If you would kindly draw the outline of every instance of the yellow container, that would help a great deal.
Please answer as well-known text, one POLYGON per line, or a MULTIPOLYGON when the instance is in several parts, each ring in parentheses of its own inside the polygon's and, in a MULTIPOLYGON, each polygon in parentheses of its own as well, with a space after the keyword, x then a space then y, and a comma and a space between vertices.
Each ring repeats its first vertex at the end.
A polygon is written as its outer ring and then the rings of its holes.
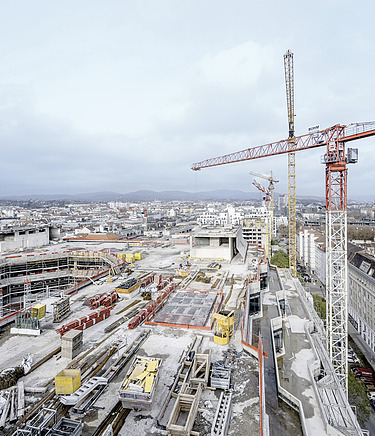
POLYGON ((32 312, 35 317, 36 315, 38 319, 45 317, 46 313, 46 306, 47 305, 37 304, 32 307, 32 312))
POLYGON ((134 254, 135 260, 142 260, 142 253, 140 252, 138 252, 134 254))
POLYGON ((79 369, 66 369, 57 374, 55 378, 55 390, 56 394, 71 394, 75 392, 81 385, 81 378, 79 369))

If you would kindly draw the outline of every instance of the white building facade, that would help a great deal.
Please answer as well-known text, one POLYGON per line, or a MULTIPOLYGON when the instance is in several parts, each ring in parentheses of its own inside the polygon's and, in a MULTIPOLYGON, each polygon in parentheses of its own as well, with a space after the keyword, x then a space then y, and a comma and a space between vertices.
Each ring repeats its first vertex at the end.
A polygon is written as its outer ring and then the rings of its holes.
POLYGON ((360 334, 371 350, 375 352, 375 257, 367 253, 363 250, 357 247, 352 244, 348 244, 348 311, 349 321, 360 334))

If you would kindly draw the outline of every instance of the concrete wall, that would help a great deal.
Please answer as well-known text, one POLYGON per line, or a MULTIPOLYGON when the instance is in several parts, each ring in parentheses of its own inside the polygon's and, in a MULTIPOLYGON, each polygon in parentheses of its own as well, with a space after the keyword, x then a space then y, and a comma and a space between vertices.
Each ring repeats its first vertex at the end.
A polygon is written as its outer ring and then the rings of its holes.
POLYGON ((230 252, 229 246, 225 247, 226 246, 219 247, 201 246, 196 247, 191 247, 190 252, 190 256, 193 258, 197 257, 201 258, 210 259, 224 259, 231 262, 232 256, 230 252))
POLYGON ((26 230, 22 231, 16 230, 13 234, 5 235, 4 240, 0 242, 0 252, 19 249, 20 248, 31 248, 44 246, 49 244, 50 238, 50 231, 49 227, 42 229, 38 229, 26 230))
POLYGON ((233 257, 233 245, 234 237, 229 236, 221 236, 223 237, 213 236, 206 237, 204 236, 191 236, 190 255, 193 258, 216 259, 223 259, 227 261, 231 261, 233 257))

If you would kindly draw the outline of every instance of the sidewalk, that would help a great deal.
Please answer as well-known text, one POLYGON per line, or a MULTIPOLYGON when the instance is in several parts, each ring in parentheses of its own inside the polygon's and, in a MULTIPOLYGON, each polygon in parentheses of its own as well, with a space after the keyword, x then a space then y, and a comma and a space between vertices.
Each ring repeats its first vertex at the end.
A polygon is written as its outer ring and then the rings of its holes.
POLYGON ((355 329, 349 321, 348 324, 348 332, 351 337, 356 344, 360 349, 364 355, 370 365, 375 372, 375 354, 368 345, 357 330, 355 330, 355 329))

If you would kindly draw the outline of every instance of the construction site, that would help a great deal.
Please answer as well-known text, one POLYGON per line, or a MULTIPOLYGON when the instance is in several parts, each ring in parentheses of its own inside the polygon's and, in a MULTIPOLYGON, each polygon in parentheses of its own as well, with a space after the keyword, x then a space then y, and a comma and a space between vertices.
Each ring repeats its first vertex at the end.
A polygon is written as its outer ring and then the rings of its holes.
POLYGON ((266 235, 263 246, 245 241, 241 225, 230 228, 196 228, 191 235, 189 246, 159 240, 153 242, 138 239, 137 246, 122 250, 110 243, 99 243, 73 250, 66 243, 40 253, 2 257, 0 275, 2 293, 0 301, 0 431, 7 435, 156 435, 204 436, 289 434, 298 435, 370 435, 369 430, 362 428, 348 398, 348 295, 346 247, 347 165, 358 161, 358 149, 346 148, 346 143, 375 136, 375 122, 333 126, 324 130, 315 129, 303 136, 294 136, 294 91, 293 54, 288 51, 284 57, 288 118, 288 139, 193 163, 192 170, 283 154, 288 154, 289 210, 289 268, 279 268, 270 262, 272 251, 271 242, 275 235, 273 194, 275 178, 251 173, 269 181, 269 188, 253 183, 264 195, 267 212, 263 220, 266 235), (325 321, 319 317, 314 307, 313 298, 297 277, 295 152, 322 147, 325 168, 326 198, 327 308, 325 321))
MULTIPOLYGON (((181 247, 143 247, 141 256, 132 253, 132 264, 122 260, 126 256, 91 253, 45 253, 18 257, 18 271, 32 270, 38 278, 30 293, 26 282, 23 293, 17 288, 8 288, 7 298, 20 299, 19 305, 26 301, 25 309, 17 310, 14 322, 10 322, 11 306, 15 301, 7 302, 2 319, 3 327, 0 340, 2 373, 0 377, 3 406, 0 424, 4 434, 47 434, 107 434, 109 427, 118 434, 209 434, 214 421, 217 434, 229 430, 230 421, 235 417, 232 434, 238 429, 247 427, 247 419, 243 419, 244 413, 252 419, 252 434, 259 434, 266 416, 259 400, 263 395, 258 375, 263 372, 257 358, 259 350, 250 343, 245 345, 252 353, 245 356, 241 334, 249 267, 248 263, 222 264, 220 269, 210 267, 210 261, 192 260, 188 269, 175 267, 186 261, 187 252, 181 253, 181 247), (73 270, 81 270, 79 277, 91 277, 85 287, 77 282, 75 290, 66 279, 58 292, 51 284, 49 296, 36 285, 57 272, 45 272, 46 264, 50 270, 59 265, 65 269, 65 277, 70 277, 73 270), (56 307, 68 298, 69 304, 65 310, 56 311, 56 307), (145 362, 141 371, 135 370, 137 361, 145 362), (148 359, 158 359, 148 371, 148 359), (233 383, 240 387, 232 392, 233 383), (68 433, 59 433, 61 427, 68 433)), ((258 274, 258 266, 264 262, 264 252, 255 247, 246 253, 254 276, 258 274)), ((13 283, 13 269, 8 266, 10 277, 3 280, 13 283)))

